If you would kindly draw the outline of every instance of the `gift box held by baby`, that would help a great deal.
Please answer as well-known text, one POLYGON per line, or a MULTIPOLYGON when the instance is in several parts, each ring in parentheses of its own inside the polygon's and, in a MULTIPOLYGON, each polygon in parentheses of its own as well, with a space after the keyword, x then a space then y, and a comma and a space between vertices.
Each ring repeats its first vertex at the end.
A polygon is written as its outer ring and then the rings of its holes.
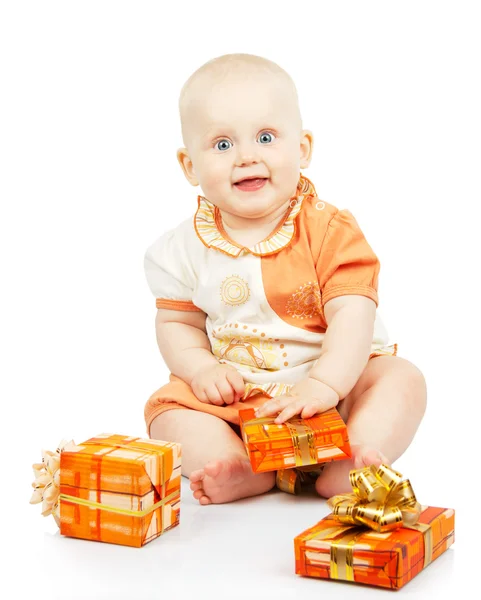
POLYGON ((275 417, 266 417, 256 418, 254 409, 240 410, 239 415, 243 439, 251 464, 253 471, 257 473, 269 471, 311 466, 327 462, 349 458, 351 454, 346 425, 337 410, 335 408, 307 419, 293 418, 282 424, 275 424, 275 417))

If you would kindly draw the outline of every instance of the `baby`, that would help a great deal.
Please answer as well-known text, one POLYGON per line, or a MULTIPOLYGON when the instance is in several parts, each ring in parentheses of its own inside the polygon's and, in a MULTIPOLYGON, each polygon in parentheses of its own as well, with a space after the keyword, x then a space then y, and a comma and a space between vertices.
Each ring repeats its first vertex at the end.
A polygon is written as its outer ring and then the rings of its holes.
POLYGON ((350 469, 396 460, 410 444, 426 408, 426 389, 423 375, 411 362, 396 356, 396 346, 387 346, 387 332, 376 314, 379 262, 352 215, 319 199, 312 182, 299 172, 309 166, 313 149, 313 133, 303 129, 295 85, 287 73, 272 61, 245 53, 218 57, 201 66, 186 82, 180 95, 180 114, 184 146, 176 155, 189 184, 202 188, 195 215, 161 237, 148 249, 145 259, 146 276, 157 305, 156 328, 159 349, 171 373, 170 382, 153 394, 145 406, 146 427, 151 438, 180 442, 183 448, 182 473, 190 479, 194 497, 203 505, 228 502, 266 492, 275 485, 275 472, 253 474, 240 434, 238 411, 253 406, 258 417, 275 416, 278 424, 296 415, 307 418, 336 406, 348 427, 353 459, 328 463, 316 481, 316 492, 325 497, 351 490, 348 477, 350 469))

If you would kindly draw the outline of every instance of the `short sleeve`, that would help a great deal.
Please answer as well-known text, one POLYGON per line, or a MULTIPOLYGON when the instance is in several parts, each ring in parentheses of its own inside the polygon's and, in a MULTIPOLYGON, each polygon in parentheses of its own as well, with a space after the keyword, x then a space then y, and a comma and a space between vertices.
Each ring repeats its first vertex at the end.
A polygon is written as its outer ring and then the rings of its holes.
POLYGON ((336 212, 329 222, 316 266, 317 273, 321 294, 322 306, 335 297, 346 295, 361 295, 371 298, 378 306, 378 297, 377 293, 380 265, 379 260, 366 240, 360 228, 352 214, 346 210, 336 212))
POLYGON ((146 252, 144 260, 144 268, 149 287, 156 299, 157 308, 187 311, 201 311, 192 302, 194 284, 192 274, 187 264, 186 249, 179 237, 178 229, 166 233, 152 244, 146 252))

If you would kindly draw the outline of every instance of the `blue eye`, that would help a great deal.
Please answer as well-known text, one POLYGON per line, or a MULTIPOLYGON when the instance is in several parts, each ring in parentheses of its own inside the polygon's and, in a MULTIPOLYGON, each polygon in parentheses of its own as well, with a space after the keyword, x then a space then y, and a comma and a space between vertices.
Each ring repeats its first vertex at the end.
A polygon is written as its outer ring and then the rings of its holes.
POLYGON ((219 150, 223 151, 229 149, 232 145, 230 141, 226 139, 221 139, 223 140, 219 140, 215 145, 215 147, 219 150))
POLYGON ((263 144, 269 143, 275 139, 275 136, 272 134, 268 132, 264 132, 259 136, 258 140, 263 144))

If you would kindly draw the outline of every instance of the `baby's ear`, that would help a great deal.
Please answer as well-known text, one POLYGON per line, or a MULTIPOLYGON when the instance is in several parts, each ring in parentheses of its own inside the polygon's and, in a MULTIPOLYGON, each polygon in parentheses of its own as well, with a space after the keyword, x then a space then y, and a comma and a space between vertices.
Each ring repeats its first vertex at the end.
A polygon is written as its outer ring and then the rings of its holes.
POLYGON ((177 158, 187 180, 194 186, 198 186, 199 182, 195 174, 192 161, 190 157, 186 148, 180 148, 177 152, 177 158))
POLYGON ((314 143, 312 131, 304 130, 301 133, 300 148, 300 168, 307 168, 311 161, 314 143))

